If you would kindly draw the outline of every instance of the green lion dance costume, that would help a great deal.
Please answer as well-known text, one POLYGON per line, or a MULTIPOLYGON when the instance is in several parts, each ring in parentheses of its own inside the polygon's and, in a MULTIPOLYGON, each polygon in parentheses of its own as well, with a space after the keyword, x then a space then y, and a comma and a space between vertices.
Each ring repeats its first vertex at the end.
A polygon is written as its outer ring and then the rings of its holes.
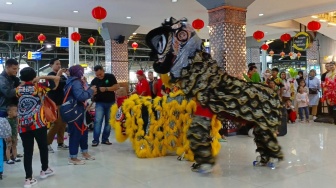
POLYGON ((192 166, 192 171, 203 172, 210 172, 215 162, 215 157, 220 149, 218 130, 222 127, 220 121, 227 120, 249 124, 254 126, 255 142, 257 146, 256 152, 260 153, 253 165, 265 165, 270 163, 273 159, 282 160, 283 156, 276 137, 277 128, 281 122, 280 120, 282 106, 278 95, 265 85, 257 83, 247 82, 228 75, 209 54, 204 52, 202 46, 202 41, 196 34, 193 28, 188 24, 186 19, 178 20, 171 18, 162 23, 161 27, 154 29, 147 34, 146 41, 148 45, 152 50, 152 54, 156 59, 153 65, 154 70, 161 75, 165 85, 172 84, 178 86, 181 90, 175 91, 164 97, 152 99, 147 97, 132 96, 124 102, 121 109, 114 105, 111 111, 111 119, 110 123, 116 129, 116 139, 121 143, 129 137, 137 156, 142 158, 163 156, 170 152, 176 152, 179 160, 184 158, 195 162, 192 166), (169 72, 169 83, 164 80, 169 72))

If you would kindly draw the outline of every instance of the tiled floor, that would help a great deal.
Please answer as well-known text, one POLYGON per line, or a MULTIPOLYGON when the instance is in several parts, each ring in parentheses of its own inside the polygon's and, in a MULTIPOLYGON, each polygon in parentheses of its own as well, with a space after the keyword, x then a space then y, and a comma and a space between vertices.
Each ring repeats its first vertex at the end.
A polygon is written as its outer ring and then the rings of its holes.
MULTIPOLYGON (((57 151, 50 155, 50 164, 58 174, 45 180, 40 181, 34 188, 91 188, 95 187, 104 188, 152 188, 199 187, 204 188, 209 187, 222 188, 220 187, 251 188, 336 188, 336 125, 314 123, 306 124, 288 124, 288 135, 278 138, 285 154, 285 160, 281 162, 278 168, 273 170, 266 167, 253 167, 252 162, 258 154, 254 152, 256 148, 252 138, 245 136, 236 136, 228 137, 228 143, 222 143, 222 149, 213 173, 208 175, 202 175, 190 171, 191 162, 176 160, 176 156, 172 156, 150 159, 139 159, 133 153, 130 143, 117 143, 113 140, 113 146, 100 145, 96 148, 89 148, 98 160, 89 162, 82 166, 67 166, 67 151, 57 151)), ((23 163, 12 165, 5 165, 5 175, 4 180, 0 181, 0 188, 12 188, 23 187, 24 174, 23 163)), ((36 176, 40 169, 38 150, 36 149, 34 155, 33 168, 36 176)), ((18 150, 22 153, 21 145, 18 150)))

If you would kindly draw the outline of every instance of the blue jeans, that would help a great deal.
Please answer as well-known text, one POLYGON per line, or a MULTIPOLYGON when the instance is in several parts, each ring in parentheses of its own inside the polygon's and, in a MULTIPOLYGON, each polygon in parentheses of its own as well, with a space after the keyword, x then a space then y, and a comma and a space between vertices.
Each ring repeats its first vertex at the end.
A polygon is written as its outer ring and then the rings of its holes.
POLYGON ((306 120, 309 120, 309 111, 308 106, 306 107, 302 107, 298 108, 300 120, 304 121, 302 120, 304 120, 303 114, 303 110, 305 112, 306 120))
POLYGON ((78 129, 76 125, 74 123, 70 123, 69 125, 68 123, 69 142, 69 153, 70 153, 69 157, 72 158, 77 158, 78 153, 78 149, 79 147, 81 148, 81 152, 84 153, 88 152, 88 129, 83 125, 78 124, 82 131, 78 129))
POLYGON ((111 133, 111 127, 109 123, 110 115, 110 110, 111 106, 115 103, 108 103, 96 102, 95 111, 94 130, 93 135, 93 139, 92 143, 99 143, 99 140, 101 132, 103 120, 104 117, 105 119, 105 124, 104 129, 102 135, 102 142, 106 142, 109 141, 110 131, 111 133))

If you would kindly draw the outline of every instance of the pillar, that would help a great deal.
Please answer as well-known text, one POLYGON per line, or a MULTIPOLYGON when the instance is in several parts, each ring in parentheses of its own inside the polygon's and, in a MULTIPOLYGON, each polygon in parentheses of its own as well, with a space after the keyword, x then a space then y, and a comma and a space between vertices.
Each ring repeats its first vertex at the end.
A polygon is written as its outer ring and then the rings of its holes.
POLYGON ((79 64, 79 42, 74 43, 71 39, 71 34, 74 32, 79 32, 78 28, 72 27, 68 27, 68 31, 69 45, 69 53, 68 51, 69 57, 69 67, 73 66, 74 65, 79 64))

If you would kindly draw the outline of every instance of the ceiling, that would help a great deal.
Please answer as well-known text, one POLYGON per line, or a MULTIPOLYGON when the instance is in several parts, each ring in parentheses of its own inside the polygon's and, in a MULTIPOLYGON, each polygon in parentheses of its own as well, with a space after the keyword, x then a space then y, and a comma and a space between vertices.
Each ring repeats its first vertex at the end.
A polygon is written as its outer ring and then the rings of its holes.
MULTIPOLYGON (((171 0, 74 0, 47 0, 33 0, 23 3, 22 0, 0 0, 0 21, 18 23, 25 23, 66 27, 70 26, 82 28, 93 29, 98 27, 96 20, 92 19, 91 12, 92 8, 99 5, 107 9, 108 15, 104 22, 122 23, 126 24, 141 25, 136 32, 145 34, 151 29, 159 26, 164 19, 172 16, 176 18, 186 17, 191 21, 198 18, 204 20, 207 26, 208 18, 207 10, 195 0, 180 0, 176 3, 172 3, 171 0), (5 5, 8 1, 12 2, 12 5, 5 5), (74 9, 80 13, 73 13, 74 9), (126 16, 131 16, 131 19, 127 19, 126 16)), ((247 36, 251 36, 254 31, 261 30, 267 32, 266 38, 272 39, 282 33, 298 30, 300 24, 292 24, 274 24, 288 20, 294 20, 300 23, 306 24, 311 20, 310 16, 314 14, 322 13, 336 10, 336 4, 335 0, 283 0, 279 1, 269 0, 255 0, 247 9, 247 36), (265 15, 259 16, 260 12, 265 15)), ((324 24, 320 32, 336 40, 336 27, 326 27, 324 24)), ((200 37, 205 39, 209 38, 208 33, 208 28, 204 27, 199 33, 200 37)))

